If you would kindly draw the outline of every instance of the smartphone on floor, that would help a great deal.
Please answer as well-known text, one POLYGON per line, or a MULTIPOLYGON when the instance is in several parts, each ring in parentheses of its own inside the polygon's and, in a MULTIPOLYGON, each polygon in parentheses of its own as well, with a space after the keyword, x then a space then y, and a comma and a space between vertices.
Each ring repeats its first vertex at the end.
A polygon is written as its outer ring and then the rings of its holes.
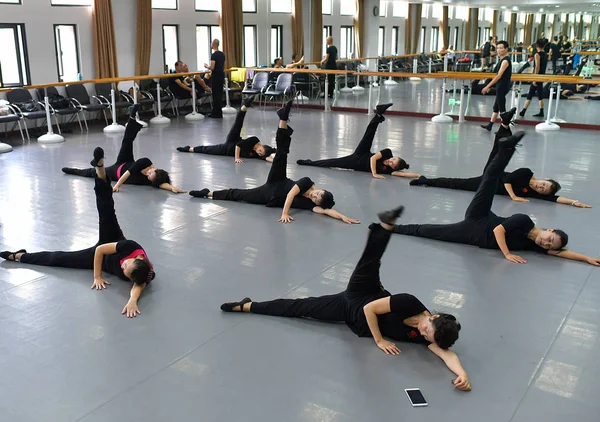
POLYGON ((420 389, 416 388, 411 388, 409 389, 405 389, 405 391, 412 406, 415 407, 420 407, 427 406, 428 404, 422 393, 420 389))

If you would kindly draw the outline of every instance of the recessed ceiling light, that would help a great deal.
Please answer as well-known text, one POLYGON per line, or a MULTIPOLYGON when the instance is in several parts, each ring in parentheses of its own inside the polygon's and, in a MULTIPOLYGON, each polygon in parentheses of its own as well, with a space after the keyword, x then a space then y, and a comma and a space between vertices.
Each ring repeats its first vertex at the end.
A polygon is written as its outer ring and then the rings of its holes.
POLYGON ((512 9, 513 11, 517 11, 518 9, 518 7, 517 6, 513 6, 512 9))
POLYGON ((561 6, 557 5, 556 4, 555 8, 559 8, 561 6))

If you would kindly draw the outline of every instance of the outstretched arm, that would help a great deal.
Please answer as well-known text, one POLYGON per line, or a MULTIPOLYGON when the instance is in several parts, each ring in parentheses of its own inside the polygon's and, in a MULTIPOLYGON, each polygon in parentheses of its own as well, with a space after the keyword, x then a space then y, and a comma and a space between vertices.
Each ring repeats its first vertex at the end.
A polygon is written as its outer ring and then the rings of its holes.
POLYGON ((582 208, 592 208, 590 205, 584 204, 576 200, 571 199, 560 196, 557 200, 558 203, 563 204, 569 205, 582 208))
POLYGON ((123 310, 121 314, 126 314, 128 318, 133 318, 140 314, 139 307, 138 309, 137 303, 141 295, 147 284, 139 285, 134 284, 130 292, 130 298, 123 310))
POLYGON ((451 371, 457 375, 457 377, 453 382, 457 388, 463 391, 471 391, 471 385, 466 372, 463 367, 456 353, 450 350, 443 349, 433 343, 428 346, 430 351, 431 351, 443 360, 446 365, 451 371))
POLYGON ((596 266, 600 266, 600 258, 594 258, 590 257, 568 250, 549 250, 547 255, 550 255, 578 261, 586 262, 592 265, 596 266))
POLYGON ((360 224, 360 221, 355 219, 350 218, 344 215, 333 209, 324 209, 318 206, 317 206, 312 209, 312 211, 318 214, 321 214, 329 216, 333 218, 341 220, 346 223, 349 224, 360 224))
POLYGON ((382 153, 380 152, 375 153, 370 159, 370 166, 373 177, 376 178, 381 179, 385 179, 385 177, 381 175, 377 174, 376 164, 378 160, 382 159, 382 153))
POLYGON ((125 183, 127 181, 131 174, 129 170, 127 170, 119 179, 115 186, 113 188, 113 192, 118 192, 121 185, 125 183))
POLYGON ((400 177, 404 177, 413 179, 421 177, 421 174, 406 172, 402 170, 398 171, 395 171, 390 174, 393 176, 400 177))
POLYGON ((187 191, 183 190, 182 190, 168 183, 163 183, 158 187, 165 190, 169 190, 174 193, 184 193, 187 191))
POLYGON ((116 248, 117 242, 111 242, 113 243, 108 243, 98 246, 95 250, 93 267, 94 275, 94 281, 91 289, 96 289, 98 290, 106 288, 106 285, 112 284, 102 278, 102 269, 103 259, 105 255, 111 255, 117 252, 116 248))

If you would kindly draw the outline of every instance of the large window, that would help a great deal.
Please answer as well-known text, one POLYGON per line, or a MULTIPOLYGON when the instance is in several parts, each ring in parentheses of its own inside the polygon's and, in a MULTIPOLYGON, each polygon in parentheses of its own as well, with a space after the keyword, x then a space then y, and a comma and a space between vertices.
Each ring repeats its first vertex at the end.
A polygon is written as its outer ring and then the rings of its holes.
POLYGON ((274 13, 285 13, 289 14, 292 13, 292 0, 270 0, 271 8, 271 12, 274 13))
POLYGON ((507 40, 507 28, 504 28, 502 34, 502 40, 507 40))
POLYGON ((443 15, 443 7, 442 3, 434 3, 432 6, 432 18, 435 19, 442 19, 443 15))
POLYGON ((422 4, 422 15, 421 17, 426 19, 429 18, 430 11, 431 7, 431 4, 422 4))
POLYGON ((452 38, 450 38, 454 40, 454 45, 453 43, 454 50, 458 50, 460 49, 459 44, 459 27, 455 27, 454 30, 454 34, 452 38))
POLYGON ((430 47, 430 52, 435 52, 439 51, 438 45, 439 41, 439 27, 433 27, 431 28, 430 47))
POLYGON ((25 30, 23 24, 4 24, 0 23, 0 44, 3 48, 0 48, 0 87, 15 86, 21 86, 30 84, 29 69, 29 65, 27 56, 25 30))
POLYGON ((330 36, 332 36, 332 27, 331 25, 327 25, 323 27, 323 35, 322 40, 323 38, 323 44, 322 55, 324 56, 326 53, 327 47, 326 42, 326 38, 330 36))
POLYGON ((340 39, 340 43, 339 58, 345 59, 346 58, 351 58, 352 54, 354 50, 354 30, 353 26, 342 26, 341 29, 340 39))
POLYGON ((490 36, 491 36, 490 27, 485 27, 483 33, 483 41, 481 42, 487 42, 490 36))
POLYGON ((378 55, 380 56, 384 56, 385 40, 385 27, 380 26, 378 32, 378 55))
POLYGON ((21 4, 21 0, 0 0, 0 4, 21 4))
POLYGON ((195 0, 195 10, 198 11, 202 11, 219 12, 221 3, 220 1, 200 0, 195 0))
POLYGON ((409 5, 408 2, 402 2, 396 1, 392 3, 393 7, 392 13, 393 17, 408 17, 408 9, 409 5))
POLYGON ((426 27, 423 26, 420 32, 421 48, 421 52, 423 55, 426 51, 426 27))
POLYGON ((242 12, 245 13, 256 13, 257 11, 257 0, 242 0, 242 12))
POLYGON ((331 15, 332 13, 332 0, 322 0, 322 14, 325 15, 331 15))
POLYGON ((91 6, 93 2, 92 0, 51 0, 51 5, 54 6, 91 6))
POLYGON ((164 73, 169 73, 170 71, 175 69, 175 64, 179 59, 178 25, 162 25, 163 45, 163 57, 164 73))
POLYGON ((204 69, 204 63, 209 64, 210 58, 212 54, 211 44, 212 40, 217 39, 221 40, 221 28, 216 25, 196 25, 197 65, 197 70, 201 70, 204 69))
POLYGON ((398 26, 394 26, 393 28, 392 26, 392 55, 396 55, 399 54, 398 44, 399 40, 398 41, 399 28, 398 26))
POLYGON ((356 14, 356 1, 354 0, 340 0, 340 15, 345 16, 355 16, 356 14))
POLYGON ((379 17, 387 17, 387 10, 388 2, 385 0, 380 0, 379 5, 379 17))
POLYGON ((478 27, 477 36, 477 46, 481 46, 487 39, 484 41, 482 41, 482 34, 481 27, 478 27))
POLYGON ((257 64, 257 29, 256 25, 244 25, 244 67, 255 67, 257 64))
MULTIPOLYGON (((480 18, 481 20, 490 21, 490 23, 493 19, 494 10, 491 8, 487 8, 487 7, 483 9, 483 14, 482 18, 480 18)), ((480 7, 480 11, 481 13, 481 9, 480 7)))
POLYGON ((466 6, 456 6, 456 19, 466 21, 468 20, 468 7, 466 6))
POLYGON ((171 10, 177 10, 178 7, 177 0, 152 0, 151 5, 152 9, 171 10))
POLYGON ((283 25, 271 25, 270 54, 270 59, 272 63, 277 58, 283 57, 283 25))
POLYGON ((503 18, 504 22, 509 23, 511 22, 511 16, 512 12, 506 11, 503 13, 504 17, 503 18))
POLYGON ((54 25, 54 31, 58 73, 58 82, 69 82, 76 81, 79 72, 80 72, 78 48, 77 35, 77 30, 76 25, 54 25))

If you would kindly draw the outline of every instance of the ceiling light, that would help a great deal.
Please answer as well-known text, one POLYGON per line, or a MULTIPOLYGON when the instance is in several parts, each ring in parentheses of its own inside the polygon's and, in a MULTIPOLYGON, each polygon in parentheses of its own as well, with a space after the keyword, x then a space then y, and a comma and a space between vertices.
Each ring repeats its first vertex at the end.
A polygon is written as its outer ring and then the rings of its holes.
POLYGON ((518 7, 517 6, 513 6, 512 9, 514 11, 518 11, 518 7))

